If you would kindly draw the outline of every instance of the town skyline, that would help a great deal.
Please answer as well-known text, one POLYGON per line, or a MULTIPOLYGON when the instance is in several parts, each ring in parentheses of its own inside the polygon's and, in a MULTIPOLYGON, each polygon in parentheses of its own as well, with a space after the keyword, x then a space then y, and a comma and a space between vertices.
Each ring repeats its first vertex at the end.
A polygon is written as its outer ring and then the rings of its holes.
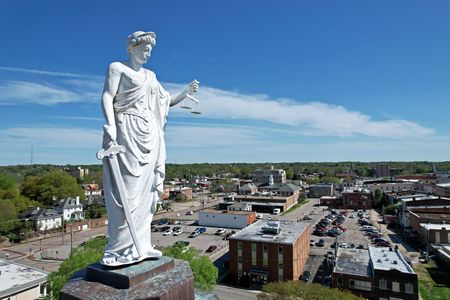
POLYGON ((450 146, 446 105, 450 94, 448 79, 450 74, 449 3, 436 0, 433 4, 414 1, 363 3, 356 1, 311 3, 288 1, 281 7, 273 1, 261 7, 254 1, 242 3, 236 1, 210 3, 202 0, 195 6, 179 1, 173 3, 136 1, 133 13, 125 14, 119 1, 71 4, 48 1, 45 5, 23 1, 4 1, 0 6, 0 29, 7 47, 0 48, 0 165, 30 164, 32 153, 35 164, 98 164, 95 154, 101 146, 103 119, 100 102, 105 70, 111 61, 126 59, 125 38, 135 30, 151 30, 157 33, 157 44, 146 67, 156 72, 158 78, 169 92, 181 91, 194 77, 200 81, 199 108, 203 115, 195 116, 180 108, 171 109, 166 130, 168 163, 217 163, 379 161, 448 161, 447 150, 450 146))

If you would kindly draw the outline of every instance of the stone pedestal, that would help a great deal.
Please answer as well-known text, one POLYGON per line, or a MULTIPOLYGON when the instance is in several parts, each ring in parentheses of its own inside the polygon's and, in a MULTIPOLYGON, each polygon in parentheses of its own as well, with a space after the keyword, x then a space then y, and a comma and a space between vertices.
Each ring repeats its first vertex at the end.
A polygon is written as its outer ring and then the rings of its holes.
POLYGON ((134 265, 116 268, 109 268, 97 263, 75 273, 61 291, 60 296, 60 300, 87 299, 139 299, 182 300, 194 300, 194 279, 193 274, 187 262, 166 257, 162 257, 155 260, 146 260, 134 265))

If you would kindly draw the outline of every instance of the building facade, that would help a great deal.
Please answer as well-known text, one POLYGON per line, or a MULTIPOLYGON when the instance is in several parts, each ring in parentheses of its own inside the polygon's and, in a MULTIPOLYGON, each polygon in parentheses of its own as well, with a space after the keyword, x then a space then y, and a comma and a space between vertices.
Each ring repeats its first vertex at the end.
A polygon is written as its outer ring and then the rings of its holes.
POLYGON ((198 212, 199 218, 199 225, 204 226, 221 227, 228 228, 241 229, 246 227, 256 221, 256 213, 253 211, 246 211, 230 210, 228 211, 204 210, 198 212))
POLYGON ((373 198, 372 193, 368 189, 358 188, 353 188, 351 189, 347 189, 342 192, 342 206, 346 208, 355 209, 371 209, 372 207, 373 198))
POLYGON ((417 274, 413 270, 411 266, 407 263, 399 252, 390 248, 369 246, 369 250, 359 249, 338 249, 335 267, 332 276, 332 288, 346 289, 359 296, 368 299, 384 300, 392 299, 415 300, 419 300, 419 290, 417 274))
POLYGON ((260 220, 230 237, 229 241, 230 257, 229 269, 231 278, 236 282, 260 285, 270 282, 274 282, 288 280, 298 280, 303 272, 305 264, 309 256, 310 225, 306 222, 284 221, 272 221, 260 220))
POLYGON ((47 294, 47 281, 48 273, 7 260, 0 260, 0 299, 23 300, 43 299, 47 294))
POLYGON ((332 184, 317 184, 315 185, 310 185, 309 190, 309 197, 316 198, 320 198, 324 196, 333 196, 334 194, 334 185, 332 184))
POLYGON ((286 181, 286 172, 282 169, 273 169, 272 165, 270 169, 259 169, 254 172, 252 176, 252 182, 256 185, 269 184, 273 179, 273 183, 285 183, 286 181))

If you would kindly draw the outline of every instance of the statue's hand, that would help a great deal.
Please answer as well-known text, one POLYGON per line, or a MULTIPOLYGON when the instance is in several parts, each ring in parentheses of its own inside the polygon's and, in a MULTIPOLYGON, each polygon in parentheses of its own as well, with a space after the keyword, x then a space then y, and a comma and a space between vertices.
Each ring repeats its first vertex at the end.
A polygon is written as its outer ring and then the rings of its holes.
POLYGON ((110 146, 114 144, 116 144, 117 132, 116 126, 112 125, 106 125, 106 124, 103 126, 104 130, 104 134, 106 139, 108 139, 108 143, 106 143, 110 146))
POLYGON ((198 82, 195 78, 189 85, 187 89, 187 93, 191 95, 196 94, 194 93, 198 92, 199 88, 199 80, 198 82))

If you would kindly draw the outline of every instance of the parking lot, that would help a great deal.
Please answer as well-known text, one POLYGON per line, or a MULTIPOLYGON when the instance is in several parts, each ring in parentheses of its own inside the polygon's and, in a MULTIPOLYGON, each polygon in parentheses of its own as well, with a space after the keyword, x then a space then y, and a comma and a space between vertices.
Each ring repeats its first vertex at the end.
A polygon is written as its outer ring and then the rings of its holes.
MULTIPOLYGON (((217 235, 215 234, 218 228, 212 227, 206 227, 206 232, 199 235, 193 238, 190 238, 189 235, 197 228, 205 226, 192 225, 193 221, 185 221, 181 224, 173 225, 162 225, 165 226, 169 226, 172 228, 177 227, 181 227, 183 231, 180 235, 174 236, 173 234, 165 236, 164 237, 163 232, 152 232, 152 241, 157 248, 162 248, 173 245, 177 241, 186 241, 190 243, 189 246, 194 248, 198 250, 202 253, 209 254, 205 252, 210 246, 214 245, 218 248, 213 252, 217 252, 224 248, 228 246, 228 241, 223 239, 225 235, 217 235)), ((227 229, 227 232, 231 232, 232 229, 227 229)))

